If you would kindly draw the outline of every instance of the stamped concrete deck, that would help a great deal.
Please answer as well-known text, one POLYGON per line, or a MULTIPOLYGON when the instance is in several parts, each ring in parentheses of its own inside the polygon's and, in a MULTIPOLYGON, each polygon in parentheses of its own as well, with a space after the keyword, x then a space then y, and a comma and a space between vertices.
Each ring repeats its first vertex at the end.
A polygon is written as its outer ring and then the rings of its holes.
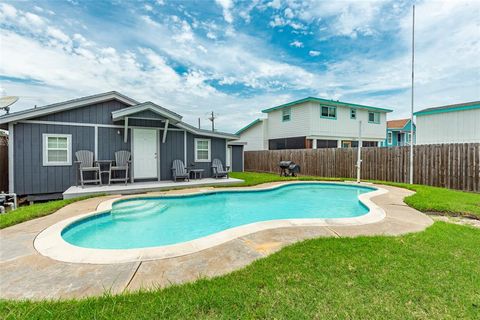
MULTIPOLYGON (((163 287, 176 283, 183 283, 201 278, 218 276, 241 268, 256 260, 279 250, 286 245, 306 239, 318 237, 350 237, 362 235, 397 235, 421 231, 433 223, 429 217, 403 204, 403 198, 411 194, 408 190, 382 185, 389 193, 371 199, 386 211, 386 218, 380 222, 361 226, 314 227, 291 227, 260 231, 199 252, 179 257, 159 260, 116 264, 81 264, 60 262, 40 255, 33 247, 33 241, 40 232, 49 226, 61 220, 94 210, 102 202, 117 196, 109 196, 84 200, 65 207, 51 215, 22 223, 0 231, 0 298, 16 299, 75 298, 100 295, 107 291, 113 294, 144 289, 163 287)), ((162 194, 196 192, 200 189, 164 191, 162 194)))

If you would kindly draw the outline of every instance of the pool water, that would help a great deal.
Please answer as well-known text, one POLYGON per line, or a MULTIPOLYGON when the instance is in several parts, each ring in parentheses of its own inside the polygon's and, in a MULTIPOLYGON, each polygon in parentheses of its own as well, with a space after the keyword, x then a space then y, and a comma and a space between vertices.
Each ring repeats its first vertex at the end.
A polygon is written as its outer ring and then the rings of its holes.
POLYGON ((138 198, 119 201, 113 204, 111 211, 80 220, 66 227, 61 234, 64 240, 76 246, 101 249, 124 249, 152 247, 180 243, 213 234, 230 228, 261 221, 285 219, 320 218, 344 218, 361 216, 368 212, 368 208, 359 201, 358 195, 376 190, 367 187, 320 183, 296 183, 269 190, 250 191, 224 191, 186 196, 179 196, 148 198, 138 198))

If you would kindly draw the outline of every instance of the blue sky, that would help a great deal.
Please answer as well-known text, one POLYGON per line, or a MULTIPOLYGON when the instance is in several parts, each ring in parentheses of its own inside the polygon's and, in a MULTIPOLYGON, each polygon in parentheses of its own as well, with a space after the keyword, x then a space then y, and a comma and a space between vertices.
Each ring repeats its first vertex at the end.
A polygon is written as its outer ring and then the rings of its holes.
MULTIPOLYGON (((198 116, 208 128, 206 112, 213 110, 219 114, 218 129, 234 131, 261 115, 260 110, 307 96, 313 96, 394 109, 393 118, 408 116, 410 100, 411 1, 335 1, 259 0, 175 1, 163 0, 141 1, 57 1, 14 1, 0 2, 0 94, 21 96, 13 110, 18 110, 115 89, 140 101, 151 100, 183 115, 186 122, 195 123, 198 116)), ((417 11, 416 109, 432 106, 480 99, 480 1, 416 1, 417 11)))

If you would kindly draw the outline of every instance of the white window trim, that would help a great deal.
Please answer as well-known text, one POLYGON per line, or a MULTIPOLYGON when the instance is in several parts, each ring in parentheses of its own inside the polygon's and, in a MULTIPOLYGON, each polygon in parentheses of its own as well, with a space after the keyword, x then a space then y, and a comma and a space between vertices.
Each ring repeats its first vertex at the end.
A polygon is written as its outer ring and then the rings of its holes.
POLYGON ((71 166, 72 164, 72 135, 70 134, 43 134, 42 140, 43 144, 43 166, 71 166), (47 154, 48 144, 48 138, 50 137, 58 137, 67 138, 67 161, 65 162, 50 162, 49 163, 47 154))
POLYGON ((381 123, 381 116, 380 112, 373 111, 369 111, 368 114, 368 123, 379 124, 381 123), (371 112, 374 116, 374 120, 372 121, 370 121, 370 114, 371 112), (375 116, 378 116, 378 121, 375 121, 375 116))
POLYGON ((195 162, 211 162, 211 139, 197 138, 195 138, 194 141, 194 154, 195 162), (197 156, 197 142, 200 141, 207 141, 208 143, 208 159, 198 159, 197 156))
POLYGON ((282 109, 282 122, 287 122, 291 120, 291 108, 290 107, 282 109), (287 116, 288 116, 288 119, 285 120, 284 117, 287 116))

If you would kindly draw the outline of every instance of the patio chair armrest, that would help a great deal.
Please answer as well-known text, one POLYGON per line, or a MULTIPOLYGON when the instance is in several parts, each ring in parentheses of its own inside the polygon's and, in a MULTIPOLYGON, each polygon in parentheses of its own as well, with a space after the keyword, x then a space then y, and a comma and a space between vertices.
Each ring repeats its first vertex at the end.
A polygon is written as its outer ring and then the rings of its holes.
POLYGON ((226 171, 230 171, 229 170, 231 166, 229 165, 226 166, 226 171))

